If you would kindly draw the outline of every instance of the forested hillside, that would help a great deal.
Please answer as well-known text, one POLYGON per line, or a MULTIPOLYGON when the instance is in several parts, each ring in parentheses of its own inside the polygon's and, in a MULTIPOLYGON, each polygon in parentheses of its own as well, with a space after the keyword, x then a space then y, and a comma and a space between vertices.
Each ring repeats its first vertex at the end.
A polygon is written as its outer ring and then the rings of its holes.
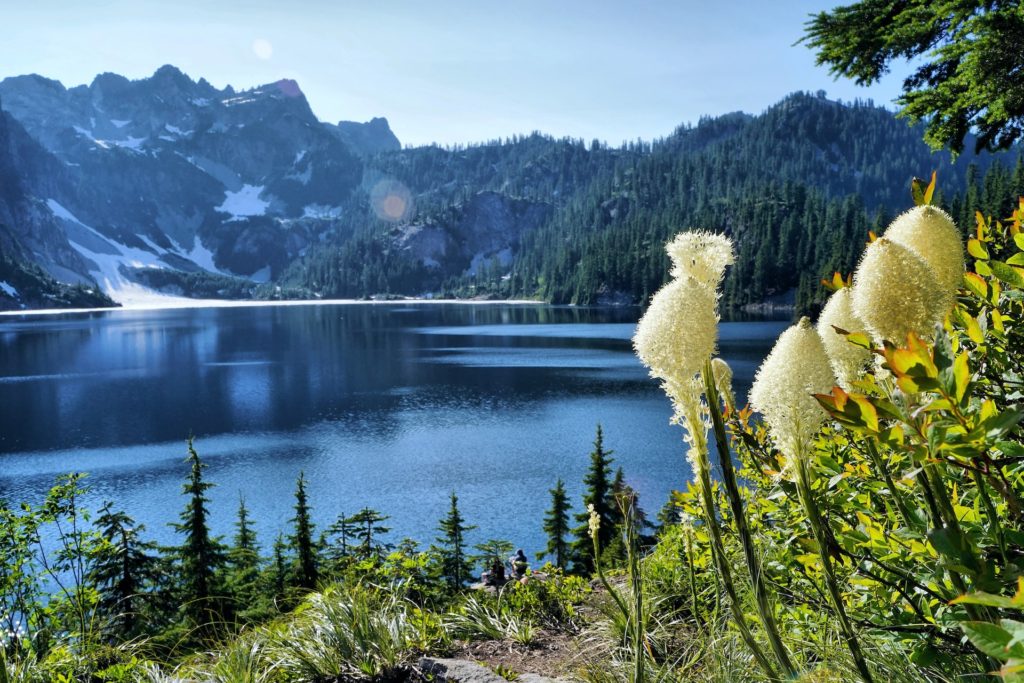
POLYGON ((527 202, 554 204, 547 218, 524 232, 511 260, 493 259, 473 270, 443 268, 406 247, 403 229, 375 217, 368 195, 356 201, 336 239, 315 247, 284 273, 281 283, 326 297, 378 294, 537 297, 558 303, 643 303, 666 280, 668 264, 660 246, 680 228, 697 227, 728 233, 738 245, 739 259, 724 287, 724 299, 729 308, 776 299, 806 307, 818 296, 816 281, 836 270, 849 272, 868 233, 910 204, 903 191, 913 173, 924 176, 937 169, 944 203, 967 226, 976 209, 1001 215, 1009 210, 1000 199, 1024 192, 1024 173, 1016 154, 950 157, 947 153, 932 153, 921 141, 921 132, 869 102, 841 104, 817 95, 797 93, 758 116, 735 114, 701 120, 696 126, 680 128, 665 140, 614 147, 535 135, 460 149, 419 148, 381 154, 372 163, 376 171, 407 186, 416 203, 415 216, 399 225, 453 227, 479 191, 492 191, 527 202))

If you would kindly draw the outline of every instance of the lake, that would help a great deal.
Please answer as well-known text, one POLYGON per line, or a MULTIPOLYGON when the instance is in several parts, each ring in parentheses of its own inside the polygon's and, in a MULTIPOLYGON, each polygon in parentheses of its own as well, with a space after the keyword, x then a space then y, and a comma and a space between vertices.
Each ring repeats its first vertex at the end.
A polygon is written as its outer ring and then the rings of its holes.
MULTIPOLYGON (((89 471, 90 508, 110 500, 147 526, 147 536, 166 544, 176 542, 170 526, 186 503, 180 488, 188 473, 185 442, 190 433, 207 467, 213 531, 230 536, 240 494, 246 499, 265 550, 293 516, 295 479, 304 471, 315 522, 321 528, 368 505, 390 515, 391 543, 408 536, 428 546, 455 491, 467 522, 478 526, 468 540, 507 539, 533 553, 544 545, 541 521, 557 478, 564 479, 577 513, 596 424, 604 426, 605 443, 651 517, 689 477, 680 428, 669 424, 671 405, 630 350, 638 309, 589 309, 527 304, 414 304, 394 303, 108 311, 0 318, 0 497, 11 501, 38 500, 61 472, 89 471)), ((720 331, 720 352, 733 368, 741 402, 756 370, 786 321, 723 322, 720 331)))

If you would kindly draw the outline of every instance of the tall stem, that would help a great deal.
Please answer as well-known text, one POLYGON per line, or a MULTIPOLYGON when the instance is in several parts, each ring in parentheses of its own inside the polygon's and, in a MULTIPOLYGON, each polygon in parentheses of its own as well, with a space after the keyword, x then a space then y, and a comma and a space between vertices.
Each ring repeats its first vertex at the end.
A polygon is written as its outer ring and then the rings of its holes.
POLYGON ((782 640, 769 597, 762 566, 751 535, 737 479, 733 465, 724 422, 721 412, 719 396, 712 371, 710 359, 707 359, 702 374, 706 397, 711 417, 726 492, 735 526, 742 545, 747 568, 752 581, 757 609, 771 646, 786 676, 793 677, 798 673, 782 640))
POLYGON ((899 513, 905 525, 909 528, 916 528, 920 526, 903 497, 902 492, 898 490, 887 465, 879 453, 875 444, 871 439, 866 439, 864 443, 870 460, 875 468, 881 473, 892 496, 899 513))
POLYGON ((720 525, 717 516, 713 498, 709 472, 710 464, 706 446, 698 439, 694 439, 693 447, 696 456, 695 461, 697 471, 698 485, 701 495, 705 519, 711 541, 712 555, 725 589, 734 621, 744 641, 761 667, 772 680, 779 680, 779 676, 750 631, 732 579, 731 569, 723 545, 720 525))
POLYGON ((825 581, 842 630, 858 671, 866 683, 872 683, 873 679, 862 654, 859 642, 848 617, 829 553, 828 539, 825 533, 824 524, 812 492, 809 465, 806 454, 800 453, 795 456, 798 477, 797 488, 817 543, 825 581))

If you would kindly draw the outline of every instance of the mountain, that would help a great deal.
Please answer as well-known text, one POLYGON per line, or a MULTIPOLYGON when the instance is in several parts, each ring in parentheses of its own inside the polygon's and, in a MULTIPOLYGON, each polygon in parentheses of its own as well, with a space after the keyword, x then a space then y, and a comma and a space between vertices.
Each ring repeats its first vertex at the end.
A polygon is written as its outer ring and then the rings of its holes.
MULTIPOLYGON (((665 280, 668 264, 660 245, 677 230, 697 226, 732 234, 740 256, 725 285, 726 305, 741 306, 770 301, 813 303, 815 281, 831 269, 849 270, 868 229, 907 205, 909 178, 937 169, 945 196, 967 220, 987 197, 1004 196, 985 190, 988 181, 1006 186, 1024 183, 1024 170, 1009 171, 1012 155, 949 158, 929 151, 916 130, 870 102, 838 103, 817 94, 795 93, 759 115, 734 113, 682 126, 666 138, 616 147, 534 134, 472 146, 402 148, 385 118, 335 124, 318 121, 298 84, 288 79, 246 90, 220 89, 167 65, 140 81, 103 73, 90 84, 70 88, 34 74, 0 80, 0 247, 5 261, 38 275, 131 304, 162 296, 222 297, 513 296, 580 304, 642 302, 665 280)), ((0 306, 29 305, 0 291, 0 306)))

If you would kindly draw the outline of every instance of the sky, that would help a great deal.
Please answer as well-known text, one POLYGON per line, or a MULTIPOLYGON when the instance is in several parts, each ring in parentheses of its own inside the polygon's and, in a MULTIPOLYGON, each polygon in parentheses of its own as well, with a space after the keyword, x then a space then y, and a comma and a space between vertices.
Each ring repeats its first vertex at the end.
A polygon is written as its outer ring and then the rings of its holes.
POLYGON ((35 72, 71 86, 91 82, 97 73, 114 72, 133 78, 147 77, 163 64, 174 64, 197 81, 202 76, 219 88, 229 84, 241 89, 288 78, 297 80, 319 119, 364 121, 383 115, 404 145, 475 143, 533 131, 612 143, 666 136, 682 123, 737 110, 758 113, 794 90, 825 90, 832 99, 869 99, 891 107, 906 71, 897 71, 870 88, 832 79, 826 68, 815 66, 813 51, 797 44, 808 16, 838 3, 818 0, 661 0, 579 0, 496 2, 489 0, 372 1, 322 0, 0 0, 0 12, 6 28, 0 47, 0 78, 35 72))

